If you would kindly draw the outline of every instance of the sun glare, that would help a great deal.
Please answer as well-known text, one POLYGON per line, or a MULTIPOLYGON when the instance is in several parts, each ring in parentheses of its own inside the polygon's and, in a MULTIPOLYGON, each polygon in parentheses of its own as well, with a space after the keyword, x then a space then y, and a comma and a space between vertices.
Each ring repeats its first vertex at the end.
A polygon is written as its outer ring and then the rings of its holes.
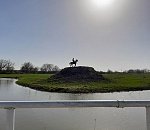
POLYGON ((92 3, 96 6, 100 8, 104 8, 109 6, 115 1, 113 0, 91 0, 92 3))

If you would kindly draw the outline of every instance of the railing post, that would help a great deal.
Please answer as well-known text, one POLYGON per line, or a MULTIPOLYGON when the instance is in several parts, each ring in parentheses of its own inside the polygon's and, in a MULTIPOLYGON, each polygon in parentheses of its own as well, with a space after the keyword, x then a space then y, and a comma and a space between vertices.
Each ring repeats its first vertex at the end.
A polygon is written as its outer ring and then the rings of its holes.
POLYGON ((7 130, 14 130, 15 128, 15 108, 7 108, 6 112, 7 110, 7 130))
POLYGON ((146 120, 147 130, 150 130, 150 107, 146 107, 146 120))

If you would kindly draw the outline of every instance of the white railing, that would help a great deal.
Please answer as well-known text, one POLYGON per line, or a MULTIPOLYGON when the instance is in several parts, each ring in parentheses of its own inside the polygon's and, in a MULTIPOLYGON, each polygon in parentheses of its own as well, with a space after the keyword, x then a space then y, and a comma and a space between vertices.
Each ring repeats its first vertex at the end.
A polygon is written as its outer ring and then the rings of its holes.
POLYGON ((114 107, 118 108, 131 107, 145 107, 146 109, 146 116, 147 130, 150 130, 150 100, 114 100, 74 100, 70 100, 64 101, 64 100, 62 101, 0 101, 0 108, 8 110, 7 111, 7 121, 8 130, 15 130, 15 109, 20 108, 71 108, 76 107, 74 108, 81 107, 114 107))

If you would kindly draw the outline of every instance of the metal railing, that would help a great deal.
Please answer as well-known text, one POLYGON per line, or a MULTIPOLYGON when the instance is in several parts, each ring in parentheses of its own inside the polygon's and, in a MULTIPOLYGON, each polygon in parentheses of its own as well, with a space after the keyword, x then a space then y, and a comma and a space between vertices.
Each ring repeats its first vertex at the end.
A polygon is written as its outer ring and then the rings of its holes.
POLYGON ((7 111, 7 129, 10 130, 15 130, 15 109, 20 108, 70 108, 87 107, 114 107, 118 108, 131 107, 145 107, 146 109, 146 116, 147 130, 150 130, 150 100, 74 100, 65 100, 60 101, 0 101, 0 108, 8 110, 7 111))

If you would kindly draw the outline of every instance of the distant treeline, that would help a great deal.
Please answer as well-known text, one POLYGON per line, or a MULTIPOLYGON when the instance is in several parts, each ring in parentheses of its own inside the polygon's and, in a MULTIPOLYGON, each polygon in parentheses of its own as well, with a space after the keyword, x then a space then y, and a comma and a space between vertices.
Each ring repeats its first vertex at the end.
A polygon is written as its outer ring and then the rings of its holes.
POLYGON ((128 69, 130 70, 120 71, 122 72, 118 71, 115 71, 109 70, 106 72, 100 71, 100 73, 105 74, 118 73, 140 73, 138 74, 143 73, 150 73, 150 70, 148 69, 128 69))
POLYGON ((9 60, 0 59, 0 73, 55 73, 59 71, 60 71, 60 69, 57 65, 51 64, 44 64, 40 67, 35 66, 30 62, 24 62, 20 68, 19 70, 15 70, 15 63, 14 63, 9 60))
MULTIPOLYGON (((55 73, 59 71, 60 71, 60 69, 57 65, 51 64, 44 64, 40 67, 35 66, 30 62, 24 62, 21 66, 19 70, 15 70, 15 63, 9 60, 0 59, 0 71, 1 75, 3 72, 3 74, 16 73, 55 73)), ((101 71, 99 72, 102 74, 120 73, 150 73, 150 70, 148 69, 130 69, 125 71, 119 72, 121 71, 113 71, 109 69, 108 70, 107 72, 101 71)))

